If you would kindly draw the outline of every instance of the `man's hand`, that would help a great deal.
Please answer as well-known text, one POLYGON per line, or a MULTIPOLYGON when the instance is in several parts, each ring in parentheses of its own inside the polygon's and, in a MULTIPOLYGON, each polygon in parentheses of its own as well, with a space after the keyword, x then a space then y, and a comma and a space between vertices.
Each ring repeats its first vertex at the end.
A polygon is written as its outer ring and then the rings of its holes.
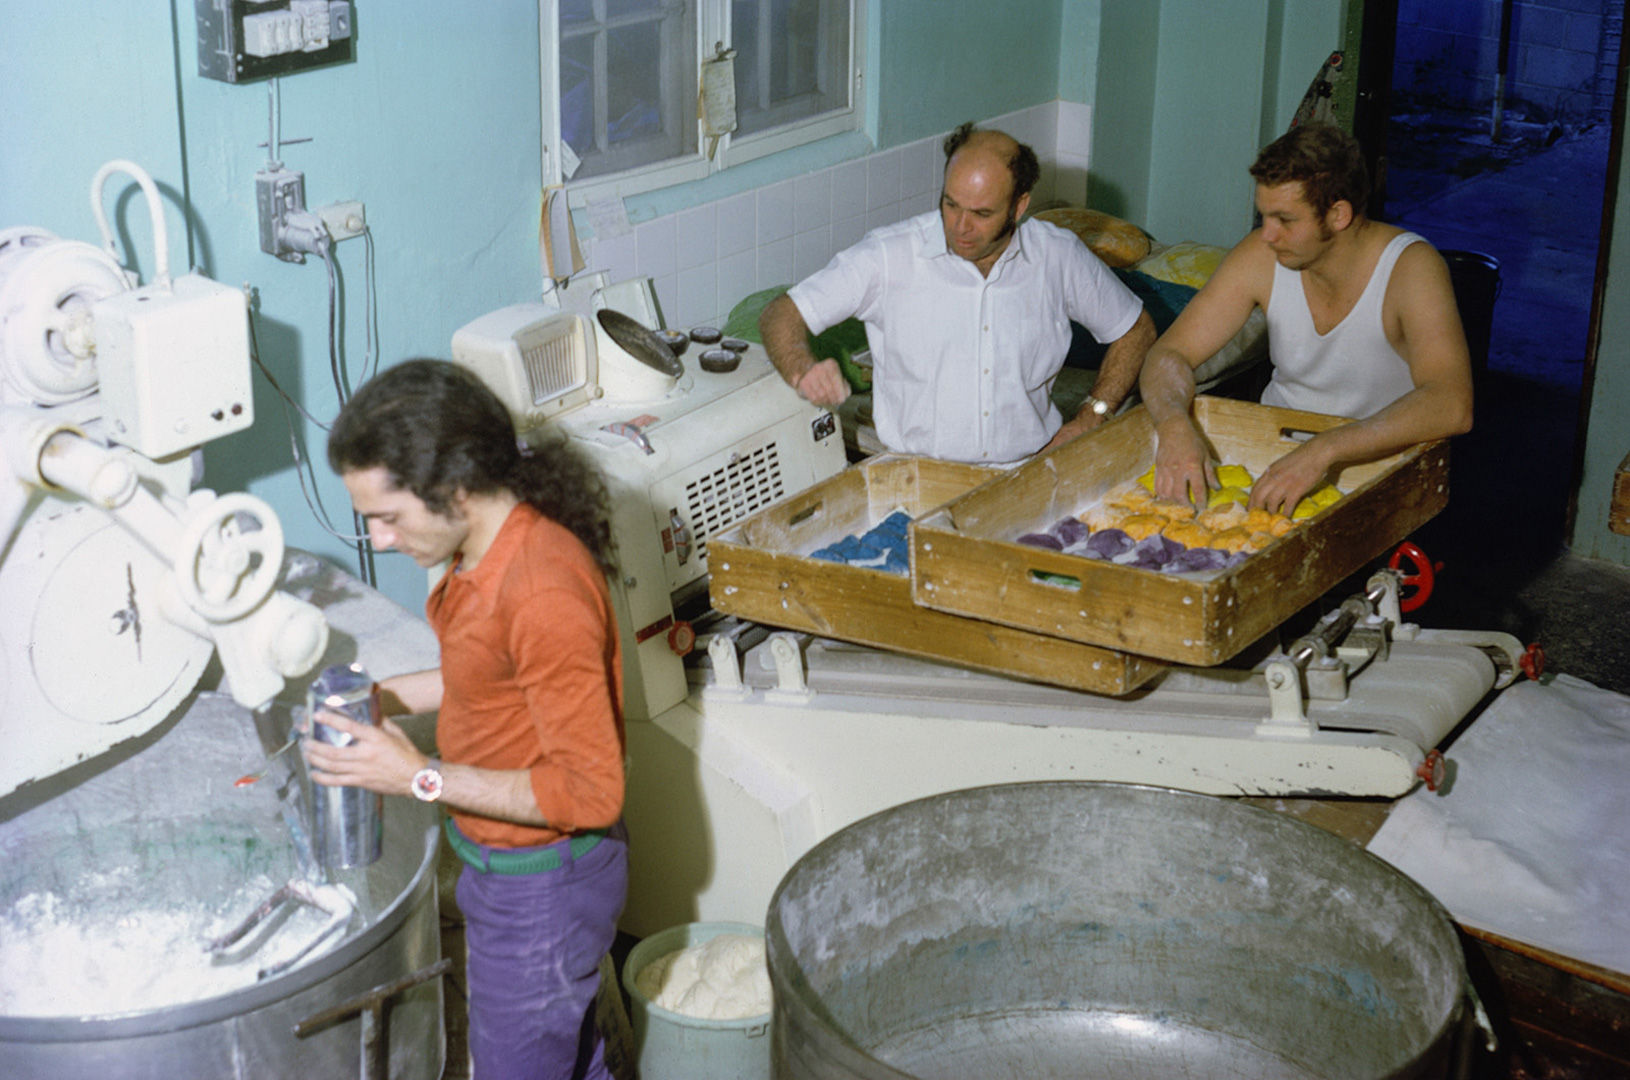
POLYGON ((1108 417, 1099 415, 1088 409, 1083 409, 1075 418, 1063 424, 1050 440, 1037 454, 1044 454, 1100 426, 1108 417))
POLYGON ((1289 516, 1303 497, 1323 481, 1330 467, 1319 437, 1315 437, 1272 463, 1252 485, 1250 505, 1289 516))
POLYGON ((333 746, 309 737, 303 740, 303 751, 311 770, 311 781, 326 786, 352 786, 390 795, 410 794, 412 777, 428 760, 413 744, 404 731, 393 721, 385 719, 380 727, 364 724, 331 710, 320 709, 316 720, 351 736, 354 741, 347 746, 333 746))
POLYGON ((818 362, 803 372, 792 384, 801 397, 817 406, 836 407, 850 396, 850 387, 836 360, 829 358, 818 362))
POLYGON ((1215 468, 1203 439, 1192 421, 1185 415, 1180 415, 1159 426, 1155 466, 1155 494, 1161 498, 1189 502, 1201 511, 1206 507, 1209 489, 1218 486, 1215 468))

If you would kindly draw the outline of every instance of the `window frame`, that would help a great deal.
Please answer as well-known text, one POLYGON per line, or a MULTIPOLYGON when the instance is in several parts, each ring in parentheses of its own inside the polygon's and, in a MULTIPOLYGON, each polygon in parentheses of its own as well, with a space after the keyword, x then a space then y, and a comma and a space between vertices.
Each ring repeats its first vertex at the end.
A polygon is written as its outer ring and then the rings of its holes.
MULTIPOLYGON (((835 136, 863 129, 865 118, 865 50, 867 5, 875 0, 849 0, 849 81, 847 106, 778 128, 739 137, 735 133, 721 137, 711 161, 706 154, 706 140, 699 135, 696 153, 600 176, 574 180, 564 178, 559 98, 559 48, 558 0, 539 0, 540 96, 542 119, 542 176, 544 187, 565 185, 570 207, 583 208, 591 200, 639 195, 706 178, 731 167, 835 136)), ((714 43, 729 40, 732 0, 686 0, 696 5, 697 67, 713 55, 714 43)))

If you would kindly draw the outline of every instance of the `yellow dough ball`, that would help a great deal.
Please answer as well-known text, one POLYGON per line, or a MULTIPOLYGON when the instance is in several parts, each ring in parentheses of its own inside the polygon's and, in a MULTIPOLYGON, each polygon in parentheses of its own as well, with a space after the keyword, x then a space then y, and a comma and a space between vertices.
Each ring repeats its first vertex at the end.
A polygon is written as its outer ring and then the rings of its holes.
POLYGON ((1249 492, 1242 488, 1233 486, 1225 486, 1211 493, 1208 499, 1208 507, 1216 507, 1226 502, 1233 502, 1241 504, 1248 503, 1250 496, 1249 492))
POLYGON ((1253 482, 1253 478, 1247 469, 1242 466, 1232 464, 1219 466, 1216 470, 1217 479, 1222 488, 1234 487, 1244 489, 1248 489, 1253 482))
POLYGON ((1309 498, 1321 508, 1327 507, 1333 504, 1341 498, 1341 492, 1333 486, 1326 485, 1310 494, 1309 498))
POLYGON ((1296 506, 1291 515, 1292 519, 1298 521, 1313 517, 1324 508, 1310 498, 1304 497, 1296 506))
POLYGON ((1138 483, 1149 492, 1153 493, 1155 485, 1155 467, 1151 466, 1149 470, 1138 479, 1138 483))

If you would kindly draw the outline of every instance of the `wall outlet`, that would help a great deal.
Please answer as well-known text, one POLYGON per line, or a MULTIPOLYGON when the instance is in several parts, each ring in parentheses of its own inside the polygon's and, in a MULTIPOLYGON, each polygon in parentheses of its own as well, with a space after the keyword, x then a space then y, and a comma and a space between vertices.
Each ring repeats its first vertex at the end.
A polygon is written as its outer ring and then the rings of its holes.
POLYGON ((347 200, 326 205, 317 211, 319 216, 328 230, 332 241, 337 242, 361 235, 365 228, 365 217, 364 204, 357 200, 347 200))

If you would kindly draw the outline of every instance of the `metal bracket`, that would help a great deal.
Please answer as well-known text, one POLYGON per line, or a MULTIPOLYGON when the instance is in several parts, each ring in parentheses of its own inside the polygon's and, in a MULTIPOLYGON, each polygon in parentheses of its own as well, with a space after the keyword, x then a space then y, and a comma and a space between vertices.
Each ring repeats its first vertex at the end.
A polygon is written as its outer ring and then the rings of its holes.
POLYGON ((1270 700, 1270 719, 1257 725, 1256 732, 1260 735, 1310 737, 1318 727, 1307 718, 1301 672, 1295 663, 1288 659, 1277 659, 1267 663, 1264 672, 1270 700))
POLYGON ((714 634, 708 642, 707 651, 713 675, 713 682, 704 688, 704 698, 721 698, 729 700, 742 700, 749 694, 743 680, 740 654, 734 637, 724 634, 714 634))
POLYGON ((803 651, 799 635, 788 632, 778 632, 771 635, 767 643, 778 681, 777 688, 765 691, 765 700, 777 703, 809 703, 817 693, 809 688, 805 675, 803 651))

